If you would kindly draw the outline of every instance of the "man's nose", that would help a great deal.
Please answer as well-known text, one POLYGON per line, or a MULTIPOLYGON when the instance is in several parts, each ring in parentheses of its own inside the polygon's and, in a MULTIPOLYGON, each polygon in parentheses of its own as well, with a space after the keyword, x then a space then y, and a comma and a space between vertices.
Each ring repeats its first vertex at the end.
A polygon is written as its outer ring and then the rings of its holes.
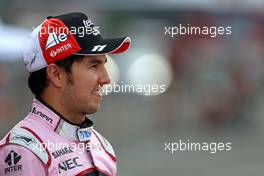
POLYGON ((106 69, 104 68, 103 67, 102 73, 99 80, 100 85, 110 84, 111 82, 110 78, 106 69))

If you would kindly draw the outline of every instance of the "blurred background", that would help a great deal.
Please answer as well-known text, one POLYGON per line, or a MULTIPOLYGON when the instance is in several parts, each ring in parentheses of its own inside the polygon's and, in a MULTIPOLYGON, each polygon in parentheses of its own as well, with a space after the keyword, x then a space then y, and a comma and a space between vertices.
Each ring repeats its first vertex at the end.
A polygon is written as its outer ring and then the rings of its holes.
POLYGON ((30 0, 25 2, 21 0, 0 0, 0 134, 1 138, 18 122, 24 118, 30 108, 33 97, 27 85, 28 74, 23 64, 21 54, 25 41, 33 27, 37 26, 48 16, 77 11, 82 11, 92 18, 104 37, 112 37, 129 35, 132 39, 132 45, 129 51, 121 55, 113 56, 109 68, 113 81, 122 84, 132 83, 161 84, 167 85, 164 93, 147 95, 135 93, 113 93, 104 97, 100 111, 90 117, 95 121, 96 129, 108 139, 115 149, 119 164, 119 176, 126 176, 142 175, 147 176, 157 175, 202 176, 261 176, 264 172, 264 90, 264 1, 260 0, 247 1, 243 0, 184 0, 142 0, 126 1, 116 0, 106 1, 100 0, 94 1, 68 0, 50 1, 30 0), (203 151, 178 151, 172 154, 164 150, 164 143, 175 142, 179 140, 197 142, 232 142, 232 151, 220 151, 214 154, 203 151), (176 35, 172 37, 165 34, 165 26, 179 26, 179 24, 194 26, 232 26, 232 35, 220 35, 213 38, 208 35, 176 35))

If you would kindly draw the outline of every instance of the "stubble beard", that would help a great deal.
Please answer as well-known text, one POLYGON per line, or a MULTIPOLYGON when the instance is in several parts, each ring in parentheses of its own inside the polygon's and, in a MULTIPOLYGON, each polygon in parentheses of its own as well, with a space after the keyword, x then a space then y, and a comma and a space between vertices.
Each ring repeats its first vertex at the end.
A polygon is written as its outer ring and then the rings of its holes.
POLYGON ((61 103, 66 110, 71 112, 72 113, 79 114, 84 116, 87 114, 93 114, 97 112, 100 106, 100 104, 94 104, 90 102, 88 101, 90 100, 86 100, 82 97, 79 97, 79 98, 74 94, 72 89, 69 86, 68 88, 64 90, 62 95, 61 98, 61 103))

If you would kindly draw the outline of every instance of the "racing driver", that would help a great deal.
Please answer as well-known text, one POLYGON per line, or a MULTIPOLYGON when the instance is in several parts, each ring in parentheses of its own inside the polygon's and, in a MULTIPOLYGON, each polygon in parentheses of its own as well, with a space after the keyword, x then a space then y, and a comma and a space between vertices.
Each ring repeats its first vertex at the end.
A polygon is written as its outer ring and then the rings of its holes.
POLYGON ((32 106, 28 114, 25 118, 12 128, 0 143, 0 176, 10 175, 41 176, 69 175, 88 176, 113 176, 117 175, 116 160, 114 150, 108 141, 93 128, 93 122, 87 118, 87 114, 92 114, 97 112, 101 98, 101 87, 111 82, 105 67, 107 59, 106 55, 122 53, 128 49, 131 41, 129 37, 106 39, 102 38, 98 27, 95 26, 91 19, 82 13, 69 13, 63 15, 47 17, 38 27, 33 30, 27 43, 25 43, 25 49, 23 55, 23 60, 26 67, 29 72, 28 84, 32 92, 36 96, 33 100, 32 106))

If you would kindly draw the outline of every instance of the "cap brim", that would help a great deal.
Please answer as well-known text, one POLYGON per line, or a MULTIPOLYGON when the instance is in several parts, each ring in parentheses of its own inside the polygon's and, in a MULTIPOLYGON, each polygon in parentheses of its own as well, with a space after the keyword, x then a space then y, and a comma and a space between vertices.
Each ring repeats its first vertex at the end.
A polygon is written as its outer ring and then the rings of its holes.
POLYGON ((89 47, 85 48, 78 52, 74 53, 76 55, 91 55, 110 54, 118 54, 124 52, 130 47, 131 41, 130 37, 124 37, 122 38, 104 39, 101 40, 97 42, 93 45, 89 47))

